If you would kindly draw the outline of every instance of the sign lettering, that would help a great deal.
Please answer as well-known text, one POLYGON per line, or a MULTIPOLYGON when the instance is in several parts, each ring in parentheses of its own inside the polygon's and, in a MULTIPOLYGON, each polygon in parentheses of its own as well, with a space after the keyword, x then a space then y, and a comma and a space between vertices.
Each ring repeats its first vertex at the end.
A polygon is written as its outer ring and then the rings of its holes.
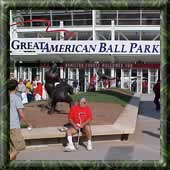
MULTIPOLYGON (((58 41, 54 41, 49 38, 32 38, 34 39, 29 38, 25 39, 26 38, 19 38, 21 39, 17 39, 11 40, 10 45, 10 49, 12 53, 12 55, 16 55, 26 53, 24 52, 29 52, 37 54, 116 54, 120 55, 131 54, 129 55, 138 54, 159 55, 160 53, 160 41, 107 41, 58 41)), ((26 54, 29 55, 29 53, 26 54)))

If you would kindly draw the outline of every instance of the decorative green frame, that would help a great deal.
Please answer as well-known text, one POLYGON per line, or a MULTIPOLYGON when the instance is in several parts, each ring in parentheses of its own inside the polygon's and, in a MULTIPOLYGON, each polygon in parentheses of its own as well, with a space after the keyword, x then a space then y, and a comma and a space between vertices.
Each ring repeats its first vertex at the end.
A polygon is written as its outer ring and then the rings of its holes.
POLYGON ((37 169, 65 169, 69 167, 69 169, 83 169, 83 167, 89 167, 92 169, 98 169, 102 167, 105 169, 119 169, 143 169, 143 167, 151 169, 162 169, 170 167, 167 163, 170 158, 168 158, 168 154, 170 154, 170 146, 166 144, 167 142, 167 130, 169 126, 167 126, 167 118, 169 118, 170 107, 169 103, 170 99, 170 87, 168 83, 170 78, 167 73, 167 65, 169 60, 170 60, 169 56, 170 50, 169 45, 170 34, 169 36, 168 30, 170 30, 170 26, 166 22, 168 17, 167 13, 169 6, 168 0, 100 0, 38 0, 34 1, 30 0, 25 1, 21 0, 1 0, 0 13, 0 22, 1 20, 0 29, 0 95, 0 169, 30 169, 28 168, 37 169), (161 10, 161 73, 161 138, 161 161, 11 161, 10 163, 8 154, 9 142, 9 109, 8 111, 9 106, 7 96, 6 82, 8 78, 9 69, 9 33, 9 10, 24 9, 30 9, 28 8, 37 9, 79 9, 129 9, 138 8, 157 9, 161 10))

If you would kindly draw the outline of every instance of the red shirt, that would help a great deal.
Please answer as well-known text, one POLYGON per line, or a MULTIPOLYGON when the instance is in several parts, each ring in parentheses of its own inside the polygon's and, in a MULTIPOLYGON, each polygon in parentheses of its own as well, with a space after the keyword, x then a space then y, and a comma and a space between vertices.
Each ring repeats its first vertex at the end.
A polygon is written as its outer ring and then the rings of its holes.
POLYGON ((93 85, 95 83, 96 79, 96 75, 92 75, 94 76, 91 76, 90 80, 90 84, 93 85))
POLYGON ((34 95, 39 94, 41 97, 42 95, 42 84, 40 83, 38 83, 36 88, 34 92, 34 95))
POLYGON ((73 121, 75 124, 79 123, 79 124, 83 123, 89 119, 92 120, 92 113, 89 107, 88 106, 82 107, 78 106, 80 105, 74 105, 76 106, 72 106, 68 115, 68 118, 72 120, 73 120, 73 121), (80 114, 81 122, 80 121, 79 117, 79 113, 81 113, 83 114, 80 114))

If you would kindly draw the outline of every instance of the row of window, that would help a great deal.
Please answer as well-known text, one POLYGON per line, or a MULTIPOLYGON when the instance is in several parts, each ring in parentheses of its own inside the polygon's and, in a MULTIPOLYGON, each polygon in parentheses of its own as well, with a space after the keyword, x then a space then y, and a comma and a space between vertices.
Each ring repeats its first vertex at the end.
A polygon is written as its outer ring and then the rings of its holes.
MULTIPOLYGON (((18 33, 18 38, 23 38, 27 37, 28 38, 47 37, 51 38, 53 40, 58 40, 62 39, 67 40, 92 40, 92 31, 83 31, 79 32, 75 32, 75 36, 73 37, 68 37, 67 33, 66 35, 65 33, 63 38, 61 34, 60 36, 60 33, 35 33, 37 32, 31 33, 18 33)), ((158 31, 152 32, 145 32, 141 31, 135 32, 120 32, 116 31, 115 34, 115 40, 160 40, 159 32, 158 31)), ((96 40, 111 40, 111 31, 96 31, 96 40)))
MULTIPOLYGON (((91 25, 92 25, 92 11, 78 11, 80 10, 74 11, 54 11, 50 10, 44 11, 36 11, 28 10, 20 11, 22 10, 18 10, 16 11, 12 11, 13 21, 13 22, 17 22, 34 19, 38 19, 42 18, 47 19, 51 21, 52 26, 60 26, 60 22, 62 19, 64 26, 91 25)), ((160 25, 160 11, 137 10, 111 10, 113 11, 107 10, 109 11, 103 10, 97 10, 96 13, 96 25, 111 25, 112 20, 116 21, 115 22, 115 25, 160 25)), ((20 26, 45 26, 45 23, 39 22, 34 22, 30 23, 25 23, 20 26)))

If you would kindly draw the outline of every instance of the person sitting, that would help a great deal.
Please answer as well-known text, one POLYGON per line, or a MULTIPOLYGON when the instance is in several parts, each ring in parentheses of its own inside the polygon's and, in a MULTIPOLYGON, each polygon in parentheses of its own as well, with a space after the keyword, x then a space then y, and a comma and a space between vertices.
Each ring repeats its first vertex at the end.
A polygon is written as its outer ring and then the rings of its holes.
POLYGON ((67 133, 67 135, 68 145, 64 148, 68 151, 72 151, 76 150, 73 144, 72 137, 74 134, 78 133, 79 128, 84 132, 88 140, 87 149, 88 150, 92 150, 92 144, 91 140, 92 136, 92 132, 91 130, 90 123, 92 119, 92 114, 91 110, 87 104, 87 102, 85 98, 83 97, 81 98, 80 98, 77 105, 72 106, 68 115, 69 122, 71 125, 68 129, 66 133, 67 133))

